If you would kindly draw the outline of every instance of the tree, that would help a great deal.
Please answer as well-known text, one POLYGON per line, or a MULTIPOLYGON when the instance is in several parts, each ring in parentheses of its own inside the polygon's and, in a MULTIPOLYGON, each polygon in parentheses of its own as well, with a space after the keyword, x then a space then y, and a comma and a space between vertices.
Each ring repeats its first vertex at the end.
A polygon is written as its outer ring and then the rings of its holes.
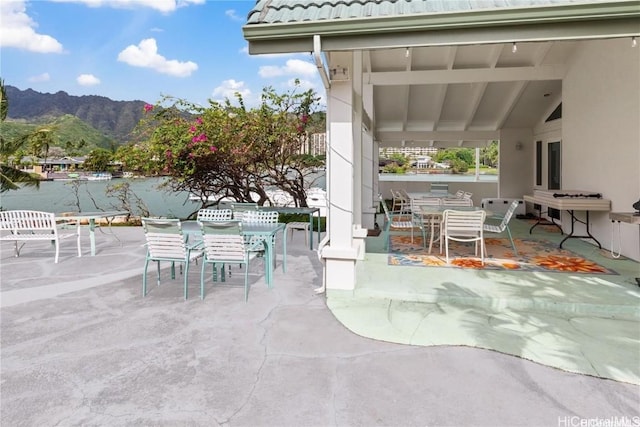
POLYGON ((493 167, 497 167, 499 158, 499 145, 498 141, 492 141, 492 143, 487 147, 482 148, 480 151, 480 161, 483 165, 493 167))
POLYGON ((306 192, 309 176, 313 173, 312 168, 322 164, 319 159, 301 154, 300 148, 306 141, 311 112, 318 100, 312 89, 298 94, 295 89, 284 94, 278 94, 271 88, 264 88, 259 106, 251 109, 246 109, 242 95, 236 94, 237 105, 232 105, 228 98, 223 104, 211 101, 207 107, 198 106, 179 99, 164 97, 158 104, 145 106, 146 114, 136 131, 138 137, 135 145, 118 153, 122 161, 128 164, 141 164, 139 156, 145 156, 146 167, 153 171, 171 177, 168 183, 169 189, 187 191, 199 197, 203 207, 215 204, 226 197, 239 202, 257 201, 260 205, 270 203, 269 190, 277 187, 290 195, 297 206, 306 206, 306 192))
MULTIPOLYGON (((20 162, 16 158, 25 142, 24 138, 17 138, 11 141, 7 140, 0 133, 0 194, 10 190, 16 190, 20 188, 19 184, 30 186, 39 187, 39 178, 35 175, 22 171, 13 165, 20 162)), ((0 121, 4 121, 8 113, 8 101, 5 90, 4 81, 0 78, 0 121)))
POLYGON ((92 150, 86 158, 83 166, 85 170, 92 171, 104 171, 108 170, 108 165, 112 162, 113 158, 113 154, 108 150, 100 148, 92 150))
POLYGON ((470 165, 474 164, 474 150, 467 148, 450 148, 446 149, 440 150, 434 155, 434 161, 441 163, 448 162, 453 173, 463 173, 467 171, 470 165))

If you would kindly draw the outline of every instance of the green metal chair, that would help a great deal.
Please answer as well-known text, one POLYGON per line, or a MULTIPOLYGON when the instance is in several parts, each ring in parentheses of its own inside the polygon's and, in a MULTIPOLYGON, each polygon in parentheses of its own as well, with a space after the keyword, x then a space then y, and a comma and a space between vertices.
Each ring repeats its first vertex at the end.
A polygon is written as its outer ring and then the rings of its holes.
MULTIPOLYGON (((247 243, 242 233, 242 222, 235 220, 230 221, 201 221, 202 241, 204 255, 201 272, 201 299, 204 299, 205 267, 209 264, 213 266, 213 280, 216 281, 217 271, 217 266, 221 266, 221 281, 225 281, 225 268, 226 264, 233 264, 244 265, 244 289, 245 303, 248 299, 248 291, 249 287, 248 278, 250 261, 256 257, 256 252, 259 247, 264 247, 264 241, 259 241, 252 245, 247 243)), ((267 266, 265 262, 265 276, 267 266)))
POLYGON ((509 207, 501 221, 499 225, 489 224, 484 224, 484 232, 495 233, 501 233, 507 231, 509 239, 511 243, 513 249, 516 256, 518 255, 517 249, 515 244, 509 227, 509 223, 519 205, 519 200, 514 200, 509 207))
POLYGON ((421 230, 423 241, 426 241, 426 236, 425 225, 421 216, 414 216, 410 213, 405 213, 389 212, 387 205, 381 194, 379 194, 379 200, 383 208, 385 219, 385 225, 384 229, 386 234, 385 241, 385 249, 389 249, 390 235, 390 230, 391 228, 411 231, 411 238, 413 242, 413 229, 418 228, 421 230))
POLYGON ((171 278, 175 280, 175 262, 180 263, 185 265, 184 272, 184 295, 185 301, 188 297, 188 275, 190 262, 195 259, 202 256, 202 252, 197 245, 188 245, 182 230, 180 219, 159 219, 143 218, 142 222, 146 240, 147 252, 144 268, 142 294, 146 297, 147 289, 147 273, 149 262, 157 262, 157 284, 160 285, 160 262, 165 261, 171 262, 171 278))

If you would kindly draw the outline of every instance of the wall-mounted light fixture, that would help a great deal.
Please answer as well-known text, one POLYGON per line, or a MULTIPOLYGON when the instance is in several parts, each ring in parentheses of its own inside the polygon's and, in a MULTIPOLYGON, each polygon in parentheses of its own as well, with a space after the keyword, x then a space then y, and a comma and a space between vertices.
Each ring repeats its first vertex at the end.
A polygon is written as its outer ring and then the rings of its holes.
POLYGON ((631 46, 635 48, 637 45, 637 41, 635 36, 633 36, 632 39, 631 46))
POLYGON ((409 58, 409 52, 410 54, 409 49, 410 48, 406 48, 405 54, 405 58, 409 58))
POLYGON ((331 80, 338 81, 344 81, 349 80, 349 72, 348 68, 338 66, 338 67, 330 69, 329 72, 331 80))
POLYGON ((517 51, 517 46, 516 42, 513 42, 512 47, 512 53, 516 53, 517 51))
POLYGON ((523 149, 523 145, 521 141, 517 141, 515 145, 515 149, 518 151, 521 151, 523 149))

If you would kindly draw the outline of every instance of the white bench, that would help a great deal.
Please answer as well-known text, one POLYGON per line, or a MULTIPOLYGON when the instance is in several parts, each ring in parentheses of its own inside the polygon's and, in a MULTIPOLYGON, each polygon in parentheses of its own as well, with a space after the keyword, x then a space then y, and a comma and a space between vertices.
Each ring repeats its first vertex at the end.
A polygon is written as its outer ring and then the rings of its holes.
POLYGON ((78 248, 80 248, 79 243, 79 236, 77 232, 71 233, 59 233, 56 223, 55 215, 52 213, 39 211, 23 210, 12 210, 8 211, 0 211, 0 241, 15 241, 15 256, 18 257, 21 249, 27 241, 51 241, 55 246, 55 263, 58 263, 59 253, 59 240, 65 238, 76 236, 78 240, 78 248), (17 243, 24 242, 20 245, 17 243))

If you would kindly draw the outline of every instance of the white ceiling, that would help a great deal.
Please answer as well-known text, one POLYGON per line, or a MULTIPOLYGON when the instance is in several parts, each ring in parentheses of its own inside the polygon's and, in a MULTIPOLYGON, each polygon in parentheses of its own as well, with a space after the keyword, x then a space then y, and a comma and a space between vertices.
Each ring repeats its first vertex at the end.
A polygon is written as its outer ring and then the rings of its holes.
MULTIPOLYGON (((559 42, 518 43, 516 53, 511 43, 485 45, 420 47, 372 50, 363 52, 363 82, 373 84, 373 112, 369 112, 373 121, 375 138, 382 146, 399 145, 404 141, 417 145, 443 146, 448 145, 481 145, 496 138, 501 128, 533 128, 543 122, 562 101, 562 79, 565 73, 566 65, 579 41, 557 41, 559 42)), ((335 57, 330 58, 330 64, 336 65, 335 57)))

